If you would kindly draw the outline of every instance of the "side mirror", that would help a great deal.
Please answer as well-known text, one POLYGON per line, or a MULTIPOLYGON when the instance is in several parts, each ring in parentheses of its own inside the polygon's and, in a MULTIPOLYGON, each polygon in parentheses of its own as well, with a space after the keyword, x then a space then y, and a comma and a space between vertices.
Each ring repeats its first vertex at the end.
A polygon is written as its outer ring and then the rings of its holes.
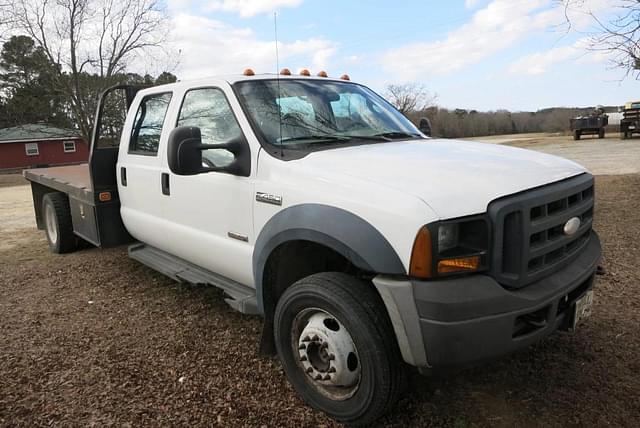
POLYGON ((431 124, 428 118, 424 117, 420 119, 419 126, 419 130, 424 134, 430 137, 432 132, 431 124))
POLYGON ((250 175, 250 153, 247 141, 241 136, 235 138, 225 143, 219 144, 202 144, 201 132, 199 127, 181 126, 172 130, 168 139, 168 166, 173 173, 179 175, 195 175, 208 172, 222 172, 246 177, 250 175), (222 149, 231 152, 234 156, 234 160, 230 164, 219 167, 209 167, 203 166, 203 160, 202 151, 210 149, 222 149))

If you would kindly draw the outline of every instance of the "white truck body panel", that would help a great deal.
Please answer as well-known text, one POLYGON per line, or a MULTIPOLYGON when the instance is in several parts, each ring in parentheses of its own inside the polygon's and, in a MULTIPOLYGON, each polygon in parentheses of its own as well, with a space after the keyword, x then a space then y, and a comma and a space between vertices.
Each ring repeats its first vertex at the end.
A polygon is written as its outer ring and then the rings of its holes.
POLYGON ((248 286, 255 287, 252 269, 253 246, 264 225, 281 210, 300 204, 324 204, 351 212, 373 225, 385 236, 408 271, 413 242, 420 227, 433 221, 483 213, 491 201, 500 197, 567 178, 585 172, 584 168, 566 159, 522 149, 478 143, 438 139, 376 143, 314 152, 300 159, 283 161, 265 152, 254 133, 230 85, 233 81, 266 78, 262 77, 243 77, 231 79, 211 79, 161 86, 140 91, 132 105, 133 111, 145 95, 173 91, 163 130, 158 157, 133 156, 127 153, 128 140, 133 122, 132 114, 127 120, 121 142, 118 167, 127 167, 131 178, 127 187, 119 186, 122 202, 122 217, 127 228, 135 238, 248 286), (223 90, 251 149, 251 177, 238 177, 221 173, 211 173, 192 176, 178 176, 169 171, 166 154, 167 136, 176 123, 178 112, 185 94, 189 89, 215 87, 223 90), (283 197, 281 206, 255 202, 256 191, 283 197), (161 197, 160 188, 160 172, 170 173, 172 197, 161 197), (139 188, 133 183, 139 179, 158 187, 139 188), (229 232, 247 237, 246 243, 228 236, 229 232))

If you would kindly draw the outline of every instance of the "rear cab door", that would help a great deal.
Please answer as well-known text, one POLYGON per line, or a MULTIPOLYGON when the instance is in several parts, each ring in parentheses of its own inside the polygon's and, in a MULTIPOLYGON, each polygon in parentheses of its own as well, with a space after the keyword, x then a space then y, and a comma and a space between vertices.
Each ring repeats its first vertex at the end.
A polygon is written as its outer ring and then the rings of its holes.
POLYGON ((131 107, 123 132, 119 149, 117 169, 118 189, 121 201, 121 216, 128 231, 136 239, 159 248, 166 248, 166 222, 163 218, 163 189, 162 160, 166 155, 167 137, 172 128, 170 117, 172 113, 171 109, 174 100, 173 91, 164 87, 146 89, 138 93, 131 107))

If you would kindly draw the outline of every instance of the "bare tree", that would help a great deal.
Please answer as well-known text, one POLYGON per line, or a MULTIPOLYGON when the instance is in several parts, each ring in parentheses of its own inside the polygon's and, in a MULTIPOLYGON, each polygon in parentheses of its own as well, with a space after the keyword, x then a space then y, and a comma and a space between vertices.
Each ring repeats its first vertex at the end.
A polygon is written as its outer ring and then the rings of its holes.
POLYGON ((388 84, 385 91, 385 98, 401 112, 405 115, 424 110, 429 107, 434 105, 437 98, 437 96, 426 89, 425 86, 419 83, 408 83, 404 84, 388 84))
POLYGON ((612 64, 616 67, 625 70, 627 75, 634 75, 636 79, 640 79, 640 0, 619 0, 606 12, 606 16, 600 16, 588 10, 588 0, 558 0, 565 10, 565 17, 570 29, 572 25, 572 16, 575 11, 584 11, 591 16, 595 25, 595 31, 591 34, 587 48, 592 51, 608 53, 612 64))
POLYGON ((58 65, 54 82, 55 88, 68 99, 71 112, 83 136, 89 137, 92 125, 95 94, 114 82, 115 77, 123 73, 133 60, 148 58, 152 51, 160 49, 167 33, 166 28, 167 16, 160 0, 0 0, 11 2, 5 12, 9 18, 10 29, 30 36, 46 54, 51 62, 58 65))

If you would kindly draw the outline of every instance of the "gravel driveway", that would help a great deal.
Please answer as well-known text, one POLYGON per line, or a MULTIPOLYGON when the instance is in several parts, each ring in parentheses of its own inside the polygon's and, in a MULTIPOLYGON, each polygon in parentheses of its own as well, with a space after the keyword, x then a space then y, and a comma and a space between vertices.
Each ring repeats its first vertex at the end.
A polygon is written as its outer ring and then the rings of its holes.
MULTIPOLYGON (((0 187, 0 426, 334 426, 333 422, 303 404, 288 385, 278 361, 260 358, 256 351, 261 326, 259 318, 241 315, 229 309, 215 289, 179 285, 127 258, 126 249, 87 249, 64 256, 49 253, 43 233, 35 230, 28 186, 0 187)), ((598 278, 593 314, 575 334, 559 333, 525 351, 475 369, 430 379, 415 375, 405 396, 381 426, 531 426, 550 427, 573 426, 637 426, 640 422, 640 302, 638 298, 640 255, 640 228, 638 221, 640 193, 640 175, 598 177, 596 219, 604 245, 607 274, 598 278)))
POLYGON ((622 140, 615 134, 608 138, 600 139, 589 136, 584 137, 580 140, 574 142, 573 137, 550 134, 518 134, 507 136, 483 137, 472 138, 472 140, 495 144, 502 144, 536 150, 570 159, 583 165, 596 175, 619 175, 640 173, 640 138, 622 140))

